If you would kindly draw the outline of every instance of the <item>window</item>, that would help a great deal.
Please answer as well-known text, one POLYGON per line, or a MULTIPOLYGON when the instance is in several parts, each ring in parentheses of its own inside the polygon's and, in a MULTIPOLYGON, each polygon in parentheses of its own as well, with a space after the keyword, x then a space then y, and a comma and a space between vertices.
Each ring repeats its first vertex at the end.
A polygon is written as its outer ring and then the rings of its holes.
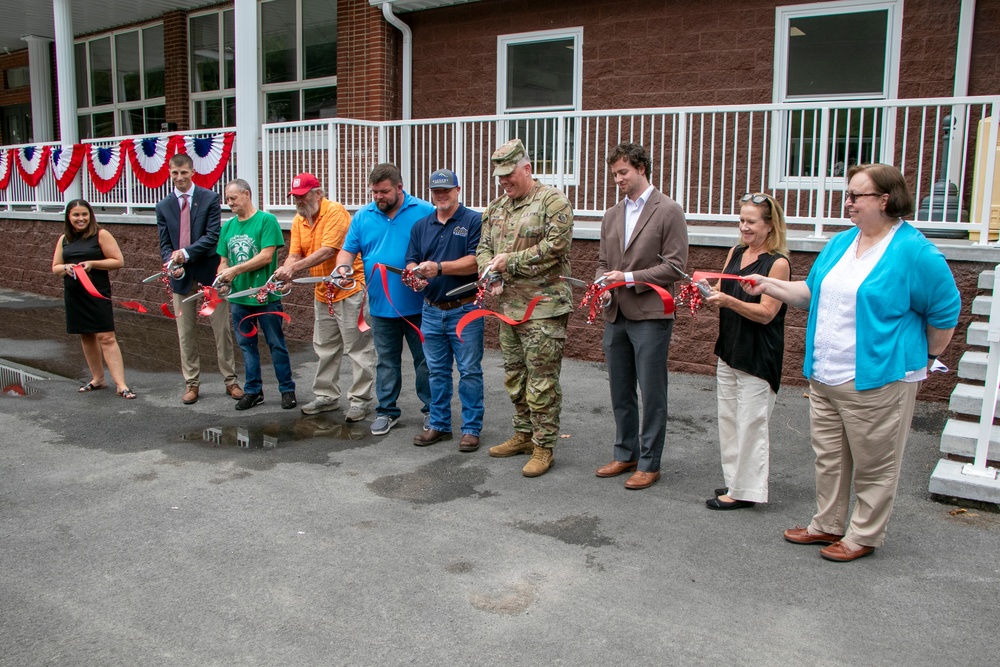
POLYGON ((158 132, 165 119, 163 37, 163 24, 155 24, 141 28, 109 34, 75 43, 78 125, 81 139, 158 132))
POLYGON ((879 100, 895 97, 897 89, 902 12, 901 0, 843 0, 839 2, 777 7, 774 94, 776 102, 817 102, 830 107, 828 137, 821 136, 821 111, 809 109, 784 112, 777 117, 773 170, 783 181, 809 179, 818 176, 820 147, 825 140, 828 153, 826 177, 843 178, 848 166, 860 162, 883 161, 886 151, 891 151, 892 117, 883 115, 881 108, 866 108, 836 103, 843 100, 879 100))
MULTIPOLYGON (((583 28, 566 29, 498 36, 498 114, 523 114, 580 110, 582 90, 581 80, 583 28)), ((560 174, 575 181, 577 123, 575 119, 535 118, 509 121, 501 130, 509 138, 518 137, 524 142, 533 164, 533 171, 536 175, 552 177, 560 174)))
POLYGON ((325 0, 271 0, 260 4, 261 43, 265 122, 282 122, 336 117, 336 68, 337 26, 336 3, 325 0))
POLYGON ((194 129, 229 127, 235 126, 235 72, 234 59, 235 49, 234 10, 227 10, 191 16, 189 22, 190 95, 192 107, 191 123, 194 129))
POLYGON ((15 89, 29 86, 29 67, 18 67, 5 70, 5 87, 8 89, 15 89))

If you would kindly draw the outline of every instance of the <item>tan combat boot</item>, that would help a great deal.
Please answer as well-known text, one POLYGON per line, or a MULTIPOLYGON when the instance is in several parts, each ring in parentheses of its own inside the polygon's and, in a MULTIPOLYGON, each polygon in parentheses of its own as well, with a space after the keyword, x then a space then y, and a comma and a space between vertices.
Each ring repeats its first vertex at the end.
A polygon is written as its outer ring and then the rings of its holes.
POLYGON ((514 435, 509 439, 501 444, 490 448, 488 453, 492 457, 508 457, 523 453, 528 454, 532 453, 533 446, 530 433, 516 431, 514 435))
POLYGON ((552 448, 548 448, 535 446, 531 458, 521 471, 525 477, 537 477, 546 473, 552 466, 554 462, 554 454, 552 448))

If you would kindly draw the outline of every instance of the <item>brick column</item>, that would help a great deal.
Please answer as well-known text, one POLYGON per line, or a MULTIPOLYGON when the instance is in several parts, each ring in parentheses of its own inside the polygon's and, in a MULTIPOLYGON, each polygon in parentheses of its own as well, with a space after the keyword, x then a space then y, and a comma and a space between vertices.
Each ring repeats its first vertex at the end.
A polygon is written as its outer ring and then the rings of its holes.
POLYGON ((177 128, 182 131, 190 129, 189 120, 190 108, 189 97, 188 46, 188 28, 187 15, 184 11, 178 10, 162 14, 164 38, 165 90, 166 121, 178 124, 177 128))
POLYGON ((401 118, 401 67, 399 50, 400 38, 399 32, 384 20, 380 8, 371 6, 367 0, 337 0, 338 29, 337 37, 338 117, 381 121, 401 118))

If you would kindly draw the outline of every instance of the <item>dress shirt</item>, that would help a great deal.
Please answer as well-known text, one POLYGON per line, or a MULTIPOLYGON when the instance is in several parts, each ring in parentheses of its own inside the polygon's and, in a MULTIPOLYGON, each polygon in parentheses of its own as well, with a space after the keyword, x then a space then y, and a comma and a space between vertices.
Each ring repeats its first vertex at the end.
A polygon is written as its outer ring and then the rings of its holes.
MULTIPOLYGON (((625 217, 624 247, 627 247, 629 241, 642 212, 645 203, 648 199, 654 188, 650 184, 645 191, 634 201, 630 199, 626 196, 624 209, 625 217)), ((624 273, 626 282, 634 283, 632 272, 624 273)), ((629 287, 634 288, 634 284, 630 284, 629 287)))

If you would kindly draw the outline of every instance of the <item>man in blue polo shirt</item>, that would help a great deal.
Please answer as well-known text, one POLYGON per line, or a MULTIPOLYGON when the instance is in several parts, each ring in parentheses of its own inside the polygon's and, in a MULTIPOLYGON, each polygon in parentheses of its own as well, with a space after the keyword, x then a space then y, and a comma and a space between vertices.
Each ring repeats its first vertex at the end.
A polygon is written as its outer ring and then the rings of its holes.
POLYGON ((383 286, 383 275, 374 273, 375 264, 381 264, 400 268, 404 267, 411 229, 416 222, 435 210, 431 204, 404 192, 400 172, 396 166, 384 163, 376 165, 369 177, 369 184, 374 201, 355 214, 336 261, 337 265, 351 265, 359 251, 364 262, 374 345, 378 358, 376 369, 376 417, 371 427, 372 435, 385 435, 396 424, 401 414, 396 402, 401 390, 401 358, 404 338, 412 355, 416 378, 416 392, 423 405, 424 429, 430 428, 428 411, 431 399, 427 367, 418 330, 421 323, 422 296, 402 284, 400 274, 384 272, 388 295, 383 286))
POLYGON ((460 188, 455 173, 443 168, 432 174, 430 180, 431 200, 437 210, 413 225, 406 257, 407 267, 426 279, 421 329, 424 336, 424 352, 430 376, 430 428, 414 437, 414 445, 425 446, 452 438, 451 401, 453 393, 452 360, 453 355, 459 369, 459 396, 462 407, 462 435, 458 451, 471 452, 478 450, 484 412, 482 367, 484 320, 479 318, 465 327, 461 342, 456 335, 457 324, 466 313, 474 309, 475 291, 450 297, 446 294, 452 289, 476 281, 478 271, 475 257, 480 237, 482 215, 459 203, 460 188))

